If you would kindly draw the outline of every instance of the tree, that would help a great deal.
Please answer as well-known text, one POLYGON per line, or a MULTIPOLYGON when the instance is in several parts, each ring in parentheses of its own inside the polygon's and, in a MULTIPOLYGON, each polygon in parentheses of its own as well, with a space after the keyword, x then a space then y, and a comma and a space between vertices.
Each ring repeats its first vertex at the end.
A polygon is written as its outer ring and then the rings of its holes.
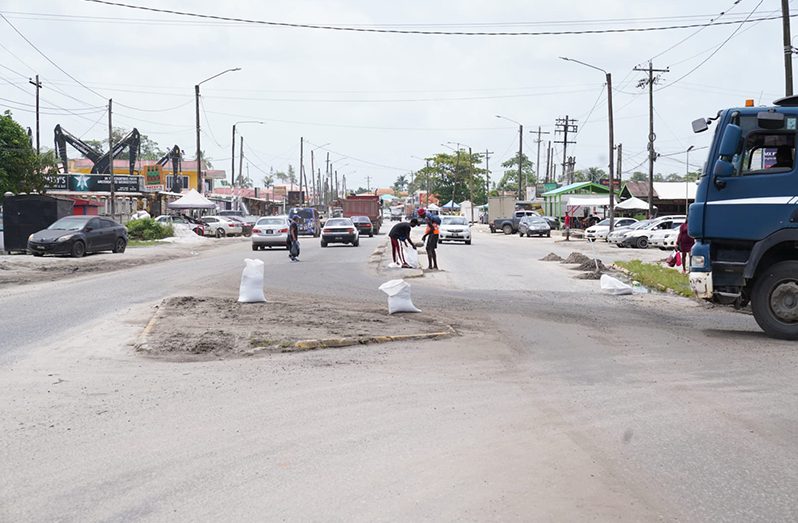
POLYGON ((632 181, 647 181, 648 179, 648 174, 643 172, 635 171, 631 176, 629 180, 632 181))
POLYGON ((408 189, 409 182, 408 181, 406 175, 402 174, 397 177, 397 178, 393 185, 393 189, 397 195, 402 192, 408 189))
POLYGON ((425 167, 417 172, 413 186, 426 190, 428 186, 431 193, 436 194, 443 203, 453 200, 458 203, 464 200, 470 200, 474 202, 486 202, 485 170, 476 166, 481 164, 483 156, 478 153, 473 153, 469 159, 468 151, 462 150, 457 154, 439 153, 430 158, 429 168, 425 167))
POLYGON ((296 184, 297 183, 297 179, 296 174, 294 167, 290 164, 288 166, 287 173, 287 177, 288 181, 292 184, 296 184))
POLYGON ((283 183, 287 182, 289 180, 289 176, 285 173, 281 171, 275 171, 273 175, 276 179, 283 183))
MULTIPOLYGON (((510 191, 517 192, 519 187, 518 180, 518 154, 503 162, 501 165, 505 170, 503 175, 496 187, 499 191, 510 191)), ((522 182, 522 186, 526 184, 533 186, 537 184, 537 178, 533 162, 524 154, 521 155, 522 174, 523 178, 522 182)))
POLYGON ((37 155, 24 128, 14 121, 10 111, 6 111, 0 118, 0 200, 4 193, 9 191, 13 193, 28 192, 44 192, 48 184, 50 173, 57 172, 56 156, 52 150, 37 155))
POLYGON ((273 174, 263 176, 262 181, 263 183, 265 188, 267 189, 274 185, 274 180, 275 178, 273 174))
POLYGON ((578 170, 574 171, 573 176, 573 182, 588 182, 599 183, 601 179, 608 178, 607 173, 602 169, 595 167, 591 167, 584 170, 578 170))

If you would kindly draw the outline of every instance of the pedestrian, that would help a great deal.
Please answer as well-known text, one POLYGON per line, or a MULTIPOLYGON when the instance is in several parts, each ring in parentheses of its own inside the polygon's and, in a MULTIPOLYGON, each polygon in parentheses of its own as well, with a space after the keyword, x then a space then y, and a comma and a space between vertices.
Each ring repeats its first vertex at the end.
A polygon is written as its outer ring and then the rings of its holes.
POLYGON ((287 244, 289 251, 289 259, 293 262, 299 262, 298 258, 300 253, 300 246, 298 238, 299 224, 301 218, 298 216, 294 216, 290 223, 287 244))
POLYGON ((437 256, 436 251, 438 242, 439 232, 438 224, 433 221, 428 221, 424 236, 422 237, 422 241, 426 240, 426 250, 428 261, 428 270, 439 270, 437 262, 437 256))
POLYGON ((695 242, 693 238, 688 235, 688 224, 686 220, 680 225, 676 243, 677 249, 680 253, 682 265, 682 272, 688 272, 689 265, 688 260, 688 256, 695 242))
POLYGON ((407 222, 401 222, 393 226, 389 232, 389 236, 391 243, 393 262, 405 268, 410 267, 405 260, 402 251, 402 244, 406 245, 411 248, 415 249, 410 236, 412 228, 418 225, 418 220, 414 218, 407 222))

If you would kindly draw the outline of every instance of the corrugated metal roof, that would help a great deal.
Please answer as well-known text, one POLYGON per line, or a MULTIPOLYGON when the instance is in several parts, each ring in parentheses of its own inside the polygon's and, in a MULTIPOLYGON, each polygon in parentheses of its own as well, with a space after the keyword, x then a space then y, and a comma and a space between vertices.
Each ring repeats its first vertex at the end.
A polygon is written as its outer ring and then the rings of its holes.
POLYGON ((609 188, 592 182, 577 182, 571 184, 560 187, 551 191, 546 192, 541 196, 553 196, 561 194, 566 194, 577 190, 582 189, 589 187, 592 189, 598 189, 604 192, 609 192, 609 188))

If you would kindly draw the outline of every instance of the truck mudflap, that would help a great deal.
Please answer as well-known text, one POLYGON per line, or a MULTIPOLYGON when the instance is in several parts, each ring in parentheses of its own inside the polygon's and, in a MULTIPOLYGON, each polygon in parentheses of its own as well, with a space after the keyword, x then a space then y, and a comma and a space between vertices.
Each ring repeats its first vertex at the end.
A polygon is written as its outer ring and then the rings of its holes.
POLYGON ((690 272, 689 279, 691 288, 697 297, 704 299, 711 299, 713 296, 713 289, 712 272, 690 272))

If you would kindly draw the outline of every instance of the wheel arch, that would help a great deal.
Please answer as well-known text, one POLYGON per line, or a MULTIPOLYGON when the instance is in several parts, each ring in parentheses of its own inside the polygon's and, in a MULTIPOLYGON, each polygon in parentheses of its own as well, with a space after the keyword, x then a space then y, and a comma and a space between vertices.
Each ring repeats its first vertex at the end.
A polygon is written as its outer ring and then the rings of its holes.
POLYGON ((762 240, 754 244, 743 272, 743 276, 747 279, 752 279, 764 268, 772 265, 781 261, 794 260, 798 260, 798 229, 784 229, 774 233, 762 240))

